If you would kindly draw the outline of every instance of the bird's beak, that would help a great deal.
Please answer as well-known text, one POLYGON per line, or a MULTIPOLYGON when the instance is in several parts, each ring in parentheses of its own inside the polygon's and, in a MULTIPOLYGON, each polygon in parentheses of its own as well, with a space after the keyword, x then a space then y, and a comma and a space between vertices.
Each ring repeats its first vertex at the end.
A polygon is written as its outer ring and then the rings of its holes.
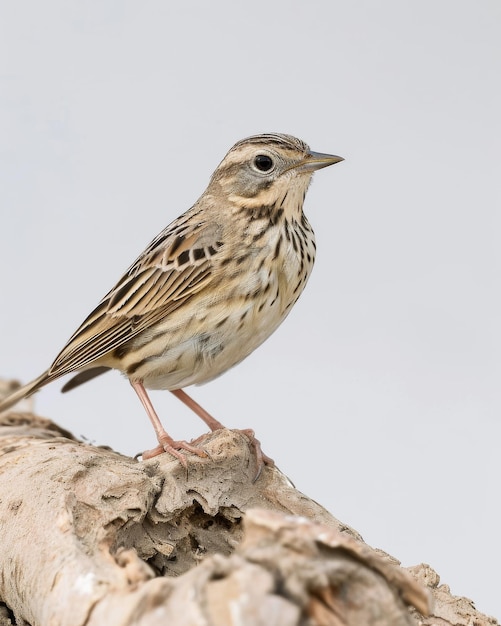
POLYGON ((304 160, 296 166, 297 170, 301 172, 312 172, 340 162, 344 160, 343 157, 311 151, 310 151, 304 160))

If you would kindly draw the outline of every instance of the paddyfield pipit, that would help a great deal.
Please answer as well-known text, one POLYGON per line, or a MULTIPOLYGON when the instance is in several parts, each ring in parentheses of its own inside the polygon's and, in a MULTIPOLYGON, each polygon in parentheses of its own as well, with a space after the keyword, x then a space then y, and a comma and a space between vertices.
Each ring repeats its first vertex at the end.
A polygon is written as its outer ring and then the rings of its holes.
POLYGON ((0 413, 53 380, 70 373, 79 372, 62 389, 66 391, 110 369, 117 369, 127 377, 140 399, 154 427, 159 446, 142 456, 147 457, 167 450, 186 465, 181 449, 204 455, 202 451, 184 441, 174 441, 164 430, 145 389, 168 389, 192 409, 212 430, 223 428, 221 424, 185 393, 181 388, 211 380, 240 362, 270 336, 286 317, 304 289, 316 258, 314 233, 303 212, 303 202, 314 171, 342 161, 341 157, 311 151, 303 141, 285 134, 262 134, 243 139, 232 147, 215 171, 205 192, 193 206, 163 230, 148 246, 71 337, 48 370, 0 402, 0 413))

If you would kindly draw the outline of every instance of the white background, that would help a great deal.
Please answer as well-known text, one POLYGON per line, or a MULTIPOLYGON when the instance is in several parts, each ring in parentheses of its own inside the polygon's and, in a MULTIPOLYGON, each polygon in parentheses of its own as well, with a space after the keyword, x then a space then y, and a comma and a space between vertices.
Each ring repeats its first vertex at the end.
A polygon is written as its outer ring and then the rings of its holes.
MULTIPOLYGON (((317 235, 318 260, 307 290, 282 328, 243 364, 211 384, 192 390, 195 398, 229 427, 253 427, 267 452, 300 489, 363 534, 371 545, 383 548, 408 565, 428 561, 457 594, 472 597, 482 611, 500 616, 500 395, 501 3, 497 0, 404 0, 228 1, 149 2, 28 0, 0 5, 0 375, 29 381, 47 367, 78 325, 155 234, 197 200, 217 164, 235 141, 255 132, 276 131, 297 135, 317 150, 343 155, 347 161, 317 174, 305 207, 317 235)), ((153 432, 130 386, 114 372, 63 397, 56 382, 38 394, 36 408, 78 434, 129 454, 152 446, 153 432)), ((152 397, 170 433, 180 439, 203 433, 204 426, 167 392, 154 392, 152 397)))

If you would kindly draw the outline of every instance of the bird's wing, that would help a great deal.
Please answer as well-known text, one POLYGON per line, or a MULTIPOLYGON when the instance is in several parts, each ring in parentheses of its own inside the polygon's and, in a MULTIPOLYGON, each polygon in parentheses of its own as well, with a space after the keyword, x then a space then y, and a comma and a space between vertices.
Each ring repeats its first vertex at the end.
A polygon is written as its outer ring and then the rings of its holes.
POLYGON ((86 367, 104 355, 117 348, 170 314, 211 282, 214 258, 219 254, 222 247, 220 226, 199 222, 195 225, 178 220, 161 232, 122 277, 117 284, 103 299, 72 336, 55 360, 48 373, 59 376, 86 367))

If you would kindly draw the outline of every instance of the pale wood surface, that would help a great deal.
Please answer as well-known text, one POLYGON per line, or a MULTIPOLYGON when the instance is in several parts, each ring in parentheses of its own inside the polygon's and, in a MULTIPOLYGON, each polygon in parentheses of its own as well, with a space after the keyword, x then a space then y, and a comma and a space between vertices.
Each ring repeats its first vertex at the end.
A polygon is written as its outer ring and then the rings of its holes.
POLYGON ((210 458, 189 457, 188 471, 166 454, 141 463, 112 451, 79 442, 51 422, 29 413, 11 412, 0 416, 0 537, 0 599, 5 605, 0 612, 0 626, 11 624, 87 626, 110 624, 114 626, 159 624, 215 626, 376 625, 493 625, 497 622, 476 612, 470 600, 452 597, 431 567, 421 564, 407 571, 389 556, 365 545, 357 533, 334 518, 322 507, 296 490, 278 469, 266 467, 255 483, 256 463, 247 438, 239 432, 221 430, 206 436, 203 445, 210 458), (430 618, 421 616, 430 610, 432 599, 434 606, 430 618))

